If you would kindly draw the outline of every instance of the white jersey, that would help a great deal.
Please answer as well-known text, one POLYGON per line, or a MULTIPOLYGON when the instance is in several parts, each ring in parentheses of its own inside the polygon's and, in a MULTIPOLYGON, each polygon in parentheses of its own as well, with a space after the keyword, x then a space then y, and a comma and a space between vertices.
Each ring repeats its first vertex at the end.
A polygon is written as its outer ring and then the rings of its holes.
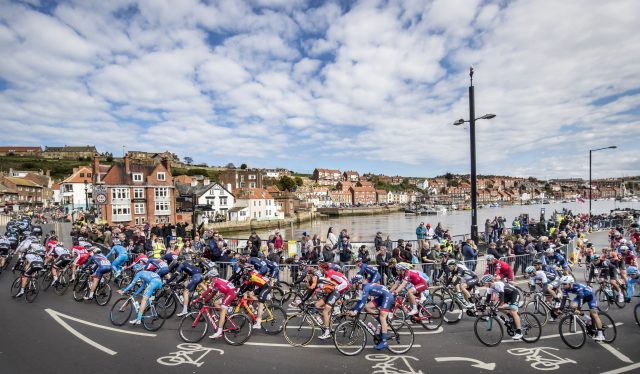
POLYGON ((55 257, 59 257, 62 255, 69 255, 70 253, 67 249, 61 246, 56 246, 54 249, 54 251, 55 257))
POLYGON ((26 253, 29 249, 32 243, 33 242, 29 239, 25 239, 19 244, 16 250, 17 253, 22 254, 26 253))
POLYGON ((25 256, 26 261, 30 263, 37 262, 43 262, 43 261, 42 257, 32 253, 30 253, 25 256))
POLYGON ((538 281, 543 284, 544 284, 548 283, 548 279, 545 272, 541 270, 539 270, 535 272, 535 274, 530 279, 530 283, 531 285, 535 285, 536 283, 536 281, 538 281))

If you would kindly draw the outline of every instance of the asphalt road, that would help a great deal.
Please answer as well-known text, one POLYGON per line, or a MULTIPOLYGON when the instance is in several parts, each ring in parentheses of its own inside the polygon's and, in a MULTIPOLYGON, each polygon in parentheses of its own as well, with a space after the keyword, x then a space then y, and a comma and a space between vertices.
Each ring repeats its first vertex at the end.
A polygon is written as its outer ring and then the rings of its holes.
MULTIPOLYGON (((542 339, 534 344, 510 341, 508 336, 499 346, 491 348, 480 345, 473 333, 473 318, 465 317, 457 325, 444 325, 442 330, 434 334, 415 326, 417 334, 414 348, 403 356, 396 356, 388 351, 377 352, 369 348, 357 357, 343 357, 329 342, 313 341, 313 347, 301 348, 290 347, 281 335, 269 336, 256 331, 247 344, 239 347, 230 346, 220 340, 212 341, 206 338, 197 346, 184 344, 177 334, 178 318, 170 319, 159 332, 150 334, 140 326, 116 328, 108 322, 108 313, 111 303, 103 308, 94 303, 74 301, 69 291, 64 297, 51 292, 42 292, 33 304, 11 299, 9 289, 14 276, 4 272, 0 277, 0 373, 139 373, 152 371, 156 373, 202 373, 215 371, 221 373, 251 372, 360 373, 478 373, 534 373, 540 371, 553 371, 567 373, 640 372, 640 327, 635 324, 632 305, 620 310, 613 306, 609 313, 618 324, 618 337, 611 346, 588 341, 579 351, 567 348, 557 335, 557 324, 550 323, 543 328, 542 339)), ((113 301, 119 296, 114 293, 113 301)))

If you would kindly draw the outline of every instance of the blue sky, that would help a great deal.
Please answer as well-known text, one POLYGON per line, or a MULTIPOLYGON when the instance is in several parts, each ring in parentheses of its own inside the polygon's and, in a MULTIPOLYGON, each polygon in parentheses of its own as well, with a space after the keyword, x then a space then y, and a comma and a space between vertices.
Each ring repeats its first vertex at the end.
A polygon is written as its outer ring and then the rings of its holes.
POLYGON ((637 145, 640 140, 640 26, 634 18, 640 11, 638 1, 514 1, 446 0, 363 1, 239 0, 204 1, 188 0, 41 1, 33 0, 0 3, 0 51, 5 58, 0 66, 0 128, 4 129, 0 145, 62 145, 95 144, 99 150, 121 154, 123 145, 130 150, 169 151, 214 165, 246 163, 256 167, 284 167, 307 173, 318 167, 415 176, 433 176, 447 172, 469 172, 468 126, 452 127, 453 120, 468 117, 468 68, 475 66, 476 114, 497 113, 496 119, 477 122, 478 173, 544 177, 588 177, 588 150, 615 144, 619 148, 594 155, 594 177, 640 175, 637 145))

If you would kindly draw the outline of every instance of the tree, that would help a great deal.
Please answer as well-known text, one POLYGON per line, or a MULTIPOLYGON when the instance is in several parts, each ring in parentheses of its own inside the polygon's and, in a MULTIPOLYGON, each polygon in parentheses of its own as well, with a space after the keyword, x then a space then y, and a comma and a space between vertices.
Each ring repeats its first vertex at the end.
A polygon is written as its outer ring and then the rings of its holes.
POLYGON ((449 181, 453 179, 454 176, 452 175, 454 174, 448 173, 445 174, 445 179, 449 181))
POLYGON ((295 184, 299 187, 303 186, 304 182, 302 178, 298 176, 296 176, 295 179, 295 184))
POLYGON ((228 163, 225 167, 225 168, 230 169, 236 169, 235 165, 232 163, 228 163))
POLYGON ((113 154, 111 152, 107 152, 105 153, 104 154, 105 158, 106 156, 106 161, 109 162, 113 162, 113 154))
POLYGON ((296 190, 297 185, 295 180, 287 176, 282 176, 279 180, 277 184, 278 188, 282 190, 290 191, 291 192, 296 190))
POLYGON ((193 159, 191 157, 187 156, 185 157, 184 158, 185 163, 188 163, 186 164, 191 165, 193 163, 193 159))
POLYGON ((244 170, 248 168, 248 167, 246 163, 242 163, 244 164, 241 164, 240 169, 244 170))

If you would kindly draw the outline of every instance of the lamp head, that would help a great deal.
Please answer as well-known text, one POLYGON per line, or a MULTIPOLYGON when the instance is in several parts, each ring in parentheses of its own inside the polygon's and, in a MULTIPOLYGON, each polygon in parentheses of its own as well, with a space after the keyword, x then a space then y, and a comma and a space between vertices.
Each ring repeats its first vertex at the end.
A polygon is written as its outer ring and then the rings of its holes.
POLYGON ((456 121, 453 124, 454 126, 458 126, 463 124, 465 122, 464 119, 460 119, 456 121))
POLYGON ((497 115, 491 113, 483 115, 480 119, 491 119, 497 117, 495 116, 497 115))
POLYGON ((607 148, 611 149, 615 149, 618 147, 614 145, 615 146, 610 146, 607 148))

